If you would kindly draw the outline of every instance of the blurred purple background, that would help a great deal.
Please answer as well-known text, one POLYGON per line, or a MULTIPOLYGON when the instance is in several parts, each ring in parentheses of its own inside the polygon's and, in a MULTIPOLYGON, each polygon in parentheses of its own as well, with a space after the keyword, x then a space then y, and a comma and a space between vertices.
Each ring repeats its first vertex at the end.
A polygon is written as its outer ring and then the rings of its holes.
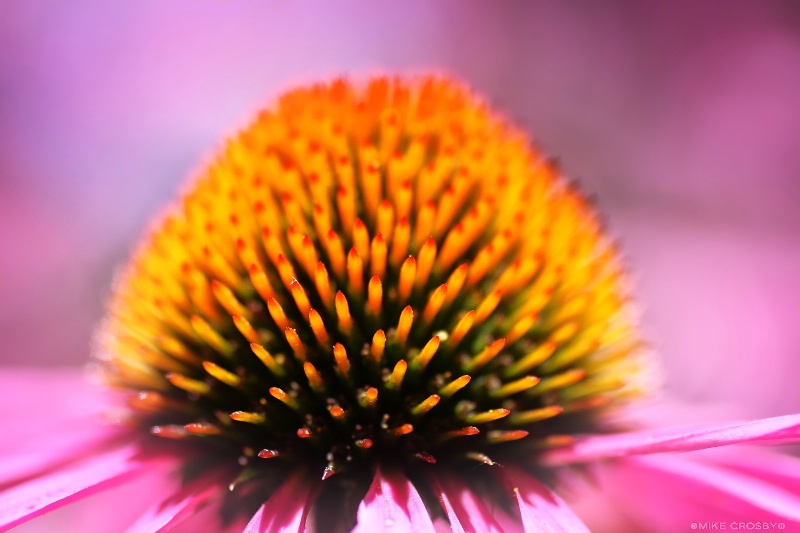
POLYGON ((599 202, 632 267, 646 331, 665 361, 667 390, 691 404, 727 402, 747 416, 787 413, 800 409, 800 79, 800 4, 791 2, 542 3, 447 0, 312 2, 301 1, 197 0, 170 3, 154 0, 132 2, 5 0, 0 25, 0 365, 80 365, 88 357, 92 332, 102 313, 112 275, 154 216, 219 142, 271 96, 296 83, 337 74, 444 69, 466 80, 530 131, 599 202))

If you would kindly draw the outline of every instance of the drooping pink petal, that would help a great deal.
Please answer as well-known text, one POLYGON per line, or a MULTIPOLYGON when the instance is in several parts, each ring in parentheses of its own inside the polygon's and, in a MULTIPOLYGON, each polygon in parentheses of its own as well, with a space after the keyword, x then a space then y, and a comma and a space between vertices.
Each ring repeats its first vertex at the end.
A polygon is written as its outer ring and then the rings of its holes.
POLYGON ((0 494, 0 528, 9 528, 77 499, 122 482, 143 471, 145 464, 137 459, 138 446, 130 445, 125 447, 114 449, 73 464, 68 465, 47 475, 35 478, 7 490, 0 494))
POLYGON ((466 532, 477 531, 491 533, 504 531, 490 513, 467 485, 461 482, 456 478, 445 473, 431 478, 432 487, 448 517, 452 530, 456 532, 466 532))
POLYGON ((309 504, 316 487, 305 473, 298 473, 287 480, 258 510, 247 525, 243 533, 269 533, 273 531, 279 531, 287 533, 299 533, 305 530, 305 526, 310 508, 309 504))
POLYGON ((724 523, 728 526, 741 521, 766 523, 783 524, 785 531, 800 531, 800 495, 761 479, 709 463, 703 458, 686 456, 669 455, 661 456, 625 458, 608 464, 597 465, 594 469, 600 488, 604 494, 615 500, 620 510, 651 531, 671 531, 688 530, 692 524, 724 523))
POLYGON ((265 517, 265 503, 257 511, 248 523, 243 533, 262 533, 268 531, 269 525, 268 518, 265 517))
POLYGON ((209 502, 207 505, 197 510, 180 523, 180 527, 168 528, 168 531, 179 533, 183 532, 200 533, 242 533, 244 530, 248 521, 246 517, 240 516, 235 517, 232 522, 223 522, 220 507, 221 500, 209 502))
MULTIPOLYGON (((434 483, 434 491, 436 492, 440 502, 447 515, 449 522, 449 529, 456 533, 465 533, 465 527, 462 523, 462 519, 465 524, 469 518, 466 512, 459 508, 460 513, 455 509, 446 493, 434 483), (458 514, 462 515, 460 518, 458 514)), ((441 528, 438 523, 434 523, 434 530, 438 532, 441 528)))
MULTIPOLYGON (((85 498, 76 500, 13 528, 13 533, 62 533, 127 532, 126 528, 154 504, 163 500, 175 491, 180 479, 175 476, 180 466, 180 462, 159 461, 152 465, 150 461, 139 475, 116 485, 96 492, 85 498)), ((185 529, 194 533, 202 533, 193 529, 185 529)), ((234 533, 241 533, 243 525, 234 533)), ((218 530, 212 533, 222 533, 218 530)))
POLYGON ((111 447, 125 430, 119 427, 111 427, 92 420, 85 423, 75 424, 69 427, 55 428, 39 440, 13 439, 15 446, 0 455, 0 489, 14 483, 18 483, 37 474, 43 473, 53 468, 100 452, 111 447))
POLYGON ((402 473, 391 471, 384 471, 379 468, 376 472, 373 481, 358 510, 358 523, 352 532, 356 533, 399 532, 412 531, 421 533, 435 531, 432 520, 419 494, 413 485, 402 473))
POLYGON ((46 414, 63 415, 70 418, 78 417, 98 412, 98 409, 105 405, 104 401, 112 392, 87 380, 86 373, 81 369, 45 369, 3 368, 0 374, 0 419, 7 419, 16 415, 37 417, 46 414))
POLYGON ((44 473, 55 467, 106 449, 116 437, 125 432, 123 428, 112 425, 101 418, 101 409, 109 405, 111 394, 100 387, 87 382, 83 371, 75 369, 64 370, 42 369, 3 369, 0 373, 0 438, 0 490, 14 483, 19 483, 32 476, 44 473))
POLYGON ((126 533, 154 533, 170 530, 183 522, 201 510, 218 497, 224 490, 224 472, 215 472, 209 475, 202 476, 180 489, 165 501, 160 502, 152 507, 137 520, 133 525, 126 529, 126 533))
POLYGON ((435 533, 451 533, 455 530, 451 526, 447 519, 442 518, 438 517, 433 521, 435 533))
POLYGON ((703 456, 703 460, 745 474, 781 487, 795 494, 800 494, 800 458, 773 451, 768 449, 749 447, 737 447, 713 451, 717 453, 708 453, 703 456))
POLYGON ((719 424, 651 430, 611 435, 591 436, 578 439, 574 444, 547 452, 542 458, 543 463, 553 465, 587 462, 600 459, 645 454, 689 451, 746 442, 778 442, 787 443, 800 442, 800 415, 789 415, 746 422, 719 424))
POLYGON ((4 452, 18 448, 21 442, 37 442, 48 438, 57 433, 73 431, 77 428, 92 426, 111 426, 103 423, 100 413, 85 413, 80 416, 73 414, 55 412, 37 414, 24 408, 7 409, 8 413, 0 416, 0 427, 9 438, 0 443, 0 452, 4 452))
MULTIPOLYGON (((612 498, 608 491, 598 489, 597 484, 578 487, 572 487, 564 497, 570 507, 593 533, 612 533, 641 531, 641 526, 627 515, 619 508, 620 502, 612 498)), ((565 472, 563 477, 569 479, 575 472, 565 472)))
POLYGON ((71 431, 75 428, 98 424, 100 415, 107 406, 113 404, 110 399, 113 394, 98 386, 86 382, 83 373, 77 370, 53 370, 3 369, 0 373, 0 434, 4 435, 0 442, 0 455, 18 450, 20 444, 41 441, 63 431, 71 431))
POLYGON ((528 533, 536 532, 559 533, 589 533, 589 529, 561 499, 540 482, 520 469, 512 467, 505 467, 498 474, 503 477, 510 492, 509 496, 514 498, 518 507, 524 531, 528 533))

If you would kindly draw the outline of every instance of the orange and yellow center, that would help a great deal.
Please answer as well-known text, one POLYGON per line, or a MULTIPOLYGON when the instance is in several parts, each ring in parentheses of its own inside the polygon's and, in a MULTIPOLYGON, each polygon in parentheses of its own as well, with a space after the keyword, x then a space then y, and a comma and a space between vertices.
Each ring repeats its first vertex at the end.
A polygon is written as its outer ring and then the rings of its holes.
POLYGON ((631 393, 636 367, 631 356, 641 347, 628 314, 620 263, 590 206, 525 137, 464 88, 448 79, 428 77, 416 79, 376 78, 360 85, 341 80, 290 91, 233 138, 146 238, 117 285, 105 338, 105 368, 109 383, 135 392, 130 401, 136 418, 155 435, 230 449, 231 459, 244 465, 318 463, 323 478, 365 465, 388 461, 404 465, 478 461, 488 463, 567 442, 569 434, 590 430, 599 413, 631 393))

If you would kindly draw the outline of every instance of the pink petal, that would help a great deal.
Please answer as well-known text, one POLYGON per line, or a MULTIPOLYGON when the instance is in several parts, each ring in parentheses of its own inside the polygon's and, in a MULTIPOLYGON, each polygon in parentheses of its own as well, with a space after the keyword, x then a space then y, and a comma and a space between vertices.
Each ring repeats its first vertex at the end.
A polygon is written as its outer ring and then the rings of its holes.
MULTIPOLYGON (((570 507, 581 519, 593 533, 612 533, 641 531, 641 527, 623 512, 633 503, 619 504, 623 508, 618 508, 618 501, 611 496, 607 490, 601 490, 595 485, 581 487, 581 491, 575 491, 575 487, 572 487, 570 492, 564 495, 570 507)), ((563 478, 575 482, 570 478, 574 472, 565 472, 563 478)))
POLYGON ((434 532, 435 529, 430 516, 419 494, 411 482, 399 472, 384 472, 378 469, 371 485, 358 509, 358 523, 352 532, 357 533, 366 533, 394 531, 399 532, 411 531, 418 532, 434 532))
POLYGON ((259 509, 246 526, 243 533, 268 533, 273 531, 290 532, 295 532, 299 533, 305 530, 305 524, 310 508, 309 502, 317 486, 305 474, 296 474, 282 485, 259 509))
POLYGON ((69 465, 59 470, 41 477, 35 478, 7 490, 0 495, 0 528, 10 528, 53 509, 120 483, 142 472, 144 463, 138 462, 134 457, 139 448, 135 444, 125 447, 112 450, 78 463, 69 465))
POLYGON ((42 442, 59 433, 74 431, 78 428, 99 425, 101 411, 114 404, 112 400, 115 395, 100 387, 87 382, 82 372, 75 370, 31 370, 3 369, 0 373, 0 432, 4 438, 0 440, 0 455, 18 450, 21 443, 42 442))
POLYGON ((727 526, 732 522, 746 521, 778 523, 791 526, 788 531, 800 531, 800 496, 766 481, 706 462, 700 458, 692 459, 686 456, 656 456, 628 458, 596 468, 601 491, 618 501, 619 508, 652 531, 674 531, 687 530, 692 523, 709 522, 724 522, 727 526))
POLYGON ((744 474, 750 475, 759 479, 784 488, 796 494, 800 494, 800 458, 774 452, 770 450, 747 447, 739 447, 714 451, 718 453, 704 455, 704 460, 744 474))
POLYGON ((450 524, 447 520, 439 517, 434 520, 434 527, 435 533, 452 533, 453 529, 450 524))
MULTIPOLYGON (((0 457, 0 489, 12 483, 18 483, 26 478, 49 470, 55 467, 99 452, 109 447, 125 430, 117 427, 111 427, 92 421, 84 424, 77 424, 67 428, 53 429, 48 438, 37 441, 10 439, 14 444, 14 449, 8 444, 7 449, 0 457)), ((40 425, 47 426, 40 421, 40 425)))
POLYGON ((107 448, 114 438, 125 432, 123 428, 104 423, 99 416, 99 410, 108 406, 112 395, 97 386, 87 383, 83 372, 78 370, 26 369, 3 369, 0 373, 0 433, 3 437, 0 441, 0 488, 20 482, 24 479, 107 448))
POLYGON ((88 381, 84 371, 79 369, 20 369, 4 368, 0 373, 0 389, 3 393, 0 397, 0 420, 8 420, 16 416, 21 416, 31 420, 44 416, 54 420, 66 418, 75 418, 98 413, 99 409, 108 404, 105 400, 114 393, 88 381))
MULTIPOLYGON (((95 493, 54 510, 13 528, 13 533, 62 533, 127 532, 126 528, 156 502, 161 501, 176 490, 178 479, 172 477, 179 466, 179 462, 171 463, 159 461, 155 465, 148 462, 148 466, 140 474, 128 481, 95 493)), ((191 529, 185 529, 194 533, 201 533, 191 529)), ((235 533, 241 533, 243 526, 235 533)))
POLYGON ((506 479, 508 487, 517 503, 525 532, 579 533, 584 532, 589 533, 589 529, 585 525, 563 501, 540 482, 520 469, 509 467, 505 467, 500 475, 506 479))
POLYGON ((239 516, 230 523, 222 523, 220 512, 219 500, 218 502, 212 502, 193 513, 180 523, 180 528, 172 529, 178 533, 182 532, 201 533, 242 533, 246 526, 248 520, 239 516))
POLYGON ((569 446, 551 451, 545 454, 542 459, 545 464, 554 465, 594 461, 599 459, 644 454, 690 451, 738 443, 770 441, 788 443, 800 441, 800 415, 788 415, 746 422, 694 426, 690 428, 682 427, 654 431, 650 430, 613 435, 584 437, 569 446))
MULTIPOLYGON (((449 529, 456 533, 465 533, 464 525, 462 525, 462 520, 466 523, 468 523, 469 517, 466 511, 460 510, 461 512, 455 510, 453 506, 450 502, 448 497, 434 482, 434 490, 437 492, 440 502, 446 513, 449 521, 449 529), (463 515, 459 518, 459 514, 463 515)), ((439 523, 435 523, 434 528, 436 532, 439 532, 442 528, 439 523)))
POLYGON ((452 530, 458 532, 472 531, 489 532, 502 532, 503 530, 483 504, 469 488, 468 486, 453 476, 443 474, 432 478, 432 486, 440 501, 449 519, 452 530))
POLYGON ((126 529, 126 533, 153 533, 170 530, 201 510, 222 493, 225 487, 223 479, 224 473, 216 473, 199 478, 182 488, 165 501, 153 506, 130 527, 126 529))
POLYGON ((265 504, 258 508, 258 510, 248 523, 243 532, 244 533, 267 533, 269 526, 269 519, 265 517, 265 504))

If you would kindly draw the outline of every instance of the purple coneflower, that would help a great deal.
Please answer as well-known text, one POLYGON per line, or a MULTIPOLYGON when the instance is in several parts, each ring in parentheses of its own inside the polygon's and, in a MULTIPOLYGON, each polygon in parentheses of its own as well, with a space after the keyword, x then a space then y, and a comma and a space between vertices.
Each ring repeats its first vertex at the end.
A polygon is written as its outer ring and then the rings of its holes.
POLYGON ((185 193, 180 203, 158 221, 120 277, 101 336, 100 373, 124 407, 109 426, 83 414, 96 407, 95 395, 68 382, 7 384, 3 399, 30 402, 29 411, 10 414, 11 435, 28 436, 6 445, 0 477, 0 527, 9 528, 83 496, 153 472, 175 481, 169 492, 146 494, 153 506, 125 532, 167 531, 200 514, 190 530, 235 531, 589 531, 555 492, 573 476, 610 484, 606 496, 623 495, 654 530, 731 519, 795 527, 800 519, 800 467, 795 459, 750 451, 737 455, 653 455, 759 441, 798 441, 800 416, 687 428, 634 431, 611 420, 641 394, 649 360, 633 320, 619 257, 589 204, 519 132, 462 86, 443 78, 376 78, 360 86, 341 80, 291 91, 231 140, 185 193))

